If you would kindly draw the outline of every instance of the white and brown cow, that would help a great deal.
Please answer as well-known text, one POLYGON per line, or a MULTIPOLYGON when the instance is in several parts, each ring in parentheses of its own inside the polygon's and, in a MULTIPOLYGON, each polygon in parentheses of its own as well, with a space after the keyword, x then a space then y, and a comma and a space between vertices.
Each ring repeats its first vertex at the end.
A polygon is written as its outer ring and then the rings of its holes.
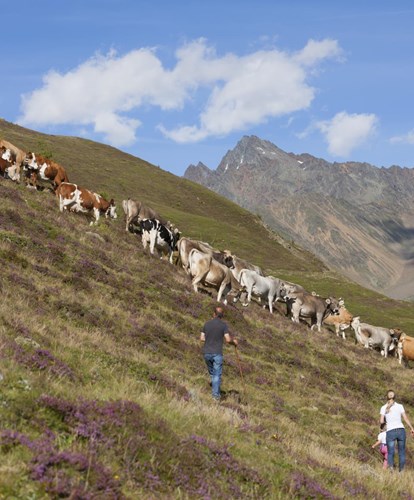
MULTIPOLYGON (((87 189, 71 183, 63 182, 56 188, 56 195, 59 200, 59 208, 61 212, 66 209, 77 213, 92 214, 95 220, 95 224, 98 223, 101 212, 107 218, 109 217, 115 219, 117 218, 115 202, 112 198, 109 202, 100 195, 87 189)), ((91 220, 91 225, 94 223, 91 220)))
POLYGON ((45 181, 51 183, 55 191, 62 182, 68 183, 69 179, 63 166, 52 160, 40 155, 37 155, 32 152, 28 152, 24 160, 24 169, 26 172, 28 180, 28 185, 38 188, 39 184, 39 181, 45 181))
POLYGON ((147 245, 150 244, 150 251, 151 255, 154 255, 155 249, 160 253, 162 259, 162 253, 168 253, 170 263, 172 263, 173 253, 176 249, 177 242, 180 237, 180 233, 177 228, 172 229, 161 223, 155 219, 144 219, 140 221, 140 225, 142 236, 142 242, 144 250, 146 250, 147 245))
POLYGON ((198 285, 201 284, 207 287, 211 287, 217 290, 217 301, 221 301, 222 297, 224 299, 224 303, 228 303, 226 298, 231 289, 235 281, 229 267, 216 261, 210 253, 209 254, 201 252, 195 248, 190 251, 189 258, 189 273, 192 278, 192 284, 195 292, 198 292, 198 285))
POLYGON ((0 150, 0 174, 2 177, 9 178, 8 171, 10 167, 11 169, 13 165, 13 161, 8 158, 11 158, 10 150, 6 150, 5 154, 4 152, 0 150))
POLYGON ((1 152, 0 156, 11 161, 12 165, 8 169, 7 173, 9 178, 14 181, 20 182, 21 174, 21 168, 23 164, 26 154, 25 152, 13 144, 8 141, 4 140, 0 140, 0 144, 1 152))

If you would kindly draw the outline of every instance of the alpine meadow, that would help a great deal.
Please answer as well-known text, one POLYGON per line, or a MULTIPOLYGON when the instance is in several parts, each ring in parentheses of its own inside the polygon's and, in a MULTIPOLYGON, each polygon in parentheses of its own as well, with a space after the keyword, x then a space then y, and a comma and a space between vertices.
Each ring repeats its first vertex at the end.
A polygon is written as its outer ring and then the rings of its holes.
POLYGON ((231 303, 225 306, 225 320, 240 343, 237 351, 229 345, 224 350, 223 399, 214 404, 200 345, 200 330, 217 303, 214 289, 196 294, 184 269, 144 252, 139 235, 126 232, 121 200, 131 198, 147 203, 180 229, 182 236, 202 240, 260 266, 266 274, 296 283, 324 297, 344 298, 347 309, 367 323, 414 333, 414 311, 411 302, 394 300, 356 284, 328 267, 315 256, 272 231, 258 216, 194 182, 172 175, 145 161, 108 146, 80 138, 46 135, 0 120, 0 137, 23 149, 47 156, 64 166, 70 181, 116 201, 118 219, 102 218, 92 227, 86 217, 66 210, 60 213, 57 198, 49 189, 39 191, 0 177, 0 261, 1 265, 0 384, 1 431, 0 498, 40 500, 50 498, 93 499, 262 499, 307 498, 414 499, 414 439, 407 438, 407 464, 403 475, 382 470, 381 453, 371 448, 378 434, 379 411, 387 390, 393 388, 414 422, 414 386, 411 368, 401 365, 392 354, 386 360, 379 352, 356 344, 350 328, 343 340, 326 326, 319 332, 286 317, 286 304, 276 301, 274 315, 253 301, 249 307, 231 303))

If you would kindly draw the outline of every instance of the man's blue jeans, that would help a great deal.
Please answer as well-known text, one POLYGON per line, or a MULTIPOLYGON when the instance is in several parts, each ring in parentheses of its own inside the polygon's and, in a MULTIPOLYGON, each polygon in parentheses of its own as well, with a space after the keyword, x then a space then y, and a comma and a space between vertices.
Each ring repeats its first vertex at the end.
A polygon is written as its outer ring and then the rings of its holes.
POLYGON ((212 387, 212 394, 214 399, 220 399, 220 389, 222 372, 223 358, 223 354, 207 354, 207 353, 203 355, 210 375, 212 387))
POLYGON ((399 466, 399 471, 402 471, 404 468, 406 459, 405 455, 406 433, 404 428, 398 428, 387 431, 386 435, 386 439, 388 452, 388 467, 393 469, 394 465, 395 445, 396 440, 398 444, 399 466))

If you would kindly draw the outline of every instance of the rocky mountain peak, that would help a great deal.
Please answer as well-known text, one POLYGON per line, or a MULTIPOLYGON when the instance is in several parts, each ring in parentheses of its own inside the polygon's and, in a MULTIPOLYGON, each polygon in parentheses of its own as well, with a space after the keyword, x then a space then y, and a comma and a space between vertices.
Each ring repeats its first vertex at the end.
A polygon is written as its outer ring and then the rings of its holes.
POLYGON ((238 170, 243 167, 257 170, 262 165, 271 163, 280 164, 288 164, 292 161, 287 154, 269 141, 261 139, 256 136, 244 136, 237 144, 233 150, 229 150, 224 157, 217 168, 217 173, 222 174, 229 173, 233 171, 238 170))
POLYGON ((395 166, 389 169, 376 167, 367 163, 354 162, 332 163, 305 153, 300 154, 286 153, 270 142, 254 136, 244 136, 233 149, 226 153, 216 170, 210 170, 202 164, 188 168, 184 176, 198 182, 250 210, 260 214, 269 225, 316 255, 327 263, 363 285, 382 291, 388 290, 389 295, 398 298, 414 295, 414 264, 412 248, 414 235, 414 170, 395 166), (404 276, 410 276, 410 284, 401 281, 404 276))

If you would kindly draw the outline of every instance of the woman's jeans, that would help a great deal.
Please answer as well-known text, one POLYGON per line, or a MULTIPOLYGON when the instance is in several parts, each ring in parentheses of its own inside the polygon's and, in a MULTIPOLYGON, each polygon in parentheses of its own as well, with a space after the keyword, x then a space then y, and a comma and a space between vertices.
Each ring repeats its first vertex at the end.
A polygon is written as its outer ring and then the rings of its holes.
POLYGON ((220 389, 222 372, 223 358, 223 354, 204 354, 204 358, 210 375, 212 387, 212 394, 214 399, 220 399, 220 389))
POLYGON ((404 428, 392 429, 394 430, 387 431, 386 436, 387 447, 388 453, 388 468, 394 468, 395 440, 398 444, 399 466, 399 471, 402 471, 404 468, 406 459, 405 455, 406 433, 404 428))

